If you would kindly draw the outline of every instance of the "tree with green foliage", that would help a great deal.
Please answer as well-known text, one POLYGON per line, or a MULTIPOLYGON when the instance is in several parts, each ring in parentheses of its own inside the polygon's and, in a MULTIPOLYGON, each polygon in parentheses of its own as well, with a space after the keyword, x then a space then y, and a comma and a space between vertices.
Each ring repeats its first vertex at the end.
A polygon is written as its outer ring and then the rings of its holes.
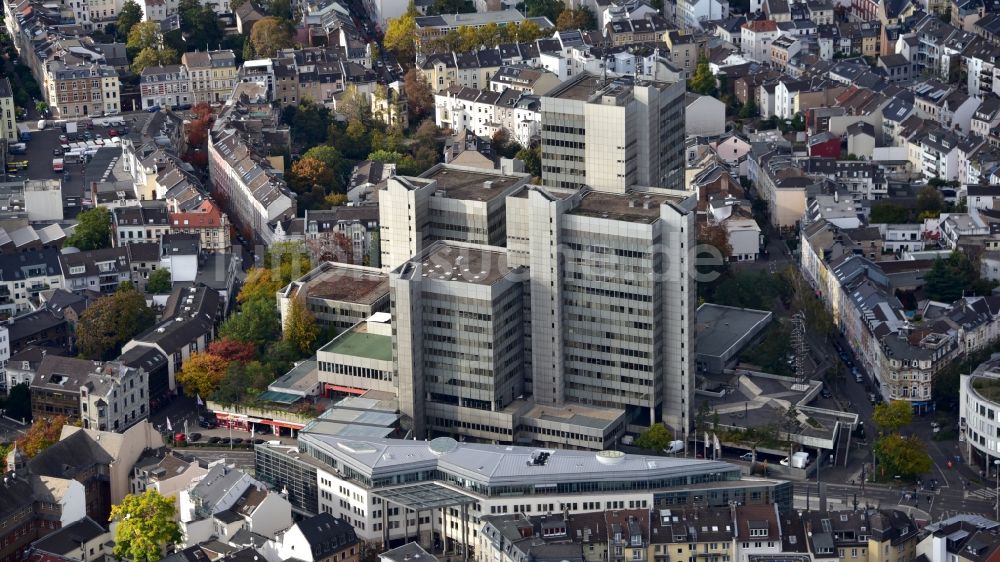
POLYGON ((474 13, 476 10, 472 2, 468 0, 434 0, 428 10, 428 15, 440 15, 466 13, 474 13))
POLYGON ((154 489, 150 488, 141 494, 127 494, 120 504, 112 506, 109 520, 117 523, 115 534, 114 555, 119 558, 132 560, 138 562, 152 562, 162 559, 167 547, 179 542, 182 536, 175 518, 175 498, 163 495, 154 489))
POLYGON ((283 338, 304 355, 308 355, 314 352, 313 346, 316 342, 320 331, 315 318, 306 305, 304 298, 300 296, 291 300, 286 322, 283 328, 283 338))
POLYGON ((917 198, 917 212, 927 218, 937 218, 944 209, 945 205, 944 197, 937 188, 928 185, 922 188, 919 192, 917 198))
POLYGON ((116 33, 119 39, 123 40, 127 40, 132 27, 142 21, 143 14, 140 5, 134 0, 126 0, 118 14, 116 21, 116 33))
POLYGON ((558 19, 559 15, 565 10, 565 4, 560 0, 526 0, 524 4, 528 17, 547 17, 551 22, 555 23, 558 19))
POLYGON ((556 28, 561 31, 568 30, 581 30, 585 31, 597 29, 597 21, 592 11, 583 5, 577 8, 565 9, 560 13, 555 21, 556 28))
POLYGON ((932 468, 933 463, 927 452, 924 442, 917 436, 904 437, 898 434, 890 434, 882 437, 875 441, 873 451, 876 460, 877 470, 875 477, 881 479, 890 479, 898 476, 909 479, 925 474, 932 468))
POLYGON ((39 101, 35 103, 35 107, 36 111, 41 114, 48 110, 48 104, 43 101, 39 101))
POLYGON ((635 445, 640 448, 648 451, 657 452, 662 452, 667 449, 673 440, 673 436, 669 429, 662 423, 657 423, 650 426, 648 429, 641 433, 635 441, 635 445))
POLYGON ((32 419, 31 401, 30 388, 28 383, 21 383, 11 387, 7 400, 5 414, 9 417, 18 420, 23 420, 27 421, 32 419))
POLYGON ((688 81, 688 90, 695 93, 711 96, 716 96, 718 92, 716 77, 712 73, 708 61, 705 57, 701 57, 692 76, 688 81))
POLYGON ((144 48, 136 54, 131 65, 132 72, 140 76, 145 68, 159 66, 174 64, 178 63, 180 59, 177 53, 173 48, 163 46, 158 48, 150 47, 144 48))
POLYGON ((541 166, 540 145, 533 145, 535 146, 521 149, 514 157, 524 162, 525 167, 525 171, 530 174, 533 178, 541 178, 541 166))
POLYGON ((909 402, 900 400, 894 400, 876 405, 873 412, 872 419, 873 423, 885 434, 889 434, 898 433, 900 429, 910 424, 912 420, 913 414, 912 406, 909 402))
POLYGON ((104 207, 93 207, 95 208, 83 211, 78 216, 78 223, 72 233, 66 240, 64 246, 74 247, 82 251, 86 251, 111 247, 111 221, 110 212, 104 207))
POLYGON ((383 39, 383 47, 396 53, 397 57, 400 61, 411 61, 415 55, 417 35, 416 18, 419 15, 412 0, 406 13, 397 18, 389 19, 383 39))
POLYGON ((910 222, 910 214, 907 208, 892 202, 883 200, 872 205, 869 220, 871 224, 900 224, 910 222))
POLYGON ((290 126, 293 141, 304 146, 316 146, 326 141, 328 132, 332 119, 329 109, 322 105, 307 99, 295 106, 291 106, 285 110, 284 117, 290 126))
POLYGON ((155 321, 155 314, 146 303, 145 296, 130 285, 120 288, 113 294, 102 297, 95 301, 81 313, 77 326, 77 344, 81 356, 93 360, 108 360, 120 354, 121 347, 135 336, 152 327, 155 321))
POLYGON ((167 269, 162 269, 162 268, 152 272, 147 280, 146 289, 147 292, 153 294, 163 294, 170 293, 172 289, 171 272, 167 269))
POLYGON ((272 58, 279 50, 294 47, 293 27, 288 20, 270 16, 261 19, 254 24, 250 36, 250 41, 257 56, 264 58, 272 58))
POLYGON ((159 25, 153 21, 142 21, 133 25, 129 32, 126 44, 127 49, 138 52, 148 48, 156 49, 163 45, 163 39, 161 34, 159 25))
POLYGON ((180 0, 178 4, 178 11, 181 21, 181 30, 186 44, 199 48, 207 46, 214 48, 218 48, 223 37, 224 31, 217 15, 208 3, 202 3, 197 0, 180 0))
POLYGON ((977 267, 965 253, 955 250, 946 258, 937 258, 931 269, 924 277, 924 292, 928 298, 941 302, 950 303, 966 295, 988 295, 996 285, 994 281, 980 278, 980 273, 977 267))
POLYGON ((280 318, 278 314, 272 293, 272 299, 254 299, 242 304, 239 311, 229 316, 220 327, 219 332, 220 336, 243 342, 253 343, 259 349, 263 349, 267 344, 276 340, 280 334, 280 318))
POLYGON ((292 5, 290 0, 270 0, 267 6, 266 14, 275 17, 290 21, 295 21, 292 5))

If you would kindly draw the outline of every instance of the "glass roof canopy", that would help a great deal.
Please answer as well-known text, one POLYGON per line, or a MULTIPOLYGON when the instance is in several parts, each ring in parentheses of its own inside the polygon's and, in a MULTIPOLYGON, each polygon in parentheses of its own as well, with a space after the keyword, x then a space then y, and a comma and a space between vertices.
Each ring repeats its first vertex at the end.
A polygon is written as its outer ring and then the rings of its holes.
POLYGON ((426 482, 377 490, 374 494, 388 502, 403 506, 413 510, 429 510, 459 505, 474 503, 474 499, 460 492, 443 485, 438 482, 426 482))

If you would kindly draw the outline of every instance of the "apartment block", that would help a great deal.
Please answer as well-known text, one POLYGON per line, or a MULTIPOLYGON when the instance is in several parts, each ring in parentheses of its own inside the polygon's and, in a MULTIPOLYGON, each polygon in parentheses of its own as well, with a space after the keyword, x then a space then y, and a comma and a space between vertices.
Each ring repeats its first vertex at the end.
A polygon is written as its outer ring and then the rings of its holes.
POLYGON ((117 71, 113 67, 99 63, 81 63, 69 65, 60 60, 46 61, 44 69, 44 81, 42 88, 53 116, 60 119, 92 116, 99 116, 105 113, 116 113, 121 110, 119 97, 120 85, 117 71))
POLYGON ((142 70, 140 82, 140 92, 142 100, 142 108, 148 108, 156 106, 166 108, 173 108, 180 105, 192 105, 194 96, 191 90, 192 83, 189 76, 187 67, 182 65, 167 65, 165 66, 150 66, 142 70))
POLYGON ((671 83, 663 82, 634 81, 627 78, 607 80, 597 76, 584 73, 557 87, 541 98, 541 115, 542 183, 548 186, 568 188, 590 187, 596 190, 622 193, 632 186, 644 186, 684 189, 684 163, 683 156, 685 130, 684 97, 686 88, 683 81, 671 83))
POLYGON ((18 136, 14 101, 11 87, 9 79, 5 77, 0 80, 0 139, 4 139, 11 143, 17 142, 18 136))
POLYGON ((184 212, 170 212, 168 221, 172 232, 199 234, 200 238, 200 247, 202 252, 229 252, 231 248, 231 226, 228 217, 212 199, 204 199, 191 209, 184 212))
POLYGON ((192 99, 192 103, 204 102, 213 103, 220 103, 228 100, 233 88, 238 80, 238 69, 234 52, 227 49, 223 50, 185 52, 181 58, 181 63, 185 68, 190 81, 189 89, 192 99))

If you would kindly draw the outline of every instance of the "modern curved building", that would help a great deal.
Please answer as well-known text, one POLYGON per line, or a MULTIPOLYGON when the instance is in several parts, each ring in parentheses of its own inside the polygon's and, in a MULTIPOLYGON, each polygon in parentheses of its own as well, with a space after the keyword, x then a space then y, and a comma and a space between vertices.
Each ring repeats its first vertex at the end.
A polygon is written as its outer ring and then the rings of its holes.
POLYGON ((417 536, 441 542, 447 551, 460 551, 462 544, 474 549, 482 515, 522 514, 583 513, 603 510, 697 506, 703 507, 775 503, 785 509, 792 507, 792 486, 786 481, 741 476, 740 467, 720 461, 626 454, 618 451, 585 451, 464 443, 445 437, 426 441, 339 437, 302 433, 297 449, 270 445, 256 447, 257 476, 272 485, 292 489, 313 489, 318 497, 315 509, 348 520, 365 541, 394 543, 417 536), (294 478, 309 480, 315 474, 314 482, 294 482, 294 478))
POLYGON ((970 462, 977 462, 980 468, 990 471, 995 470, 993 461, 1000 460, 1000 359, 993 359, 982 364, 970 375, 962 375, 960 386, 960 431, 964 437, 970 462))

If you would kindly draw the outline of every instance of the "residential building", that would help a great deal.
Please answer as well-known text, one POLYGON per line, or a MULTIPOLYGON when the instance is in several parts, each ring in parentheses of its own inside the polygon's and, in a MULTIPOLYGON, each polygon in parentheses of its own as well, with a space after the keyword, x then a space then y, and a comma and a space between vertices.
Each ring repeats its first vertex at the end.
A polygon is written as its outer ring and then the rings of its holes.
POLYGON ((380 266, 381 254, 379 236, 379 210, 377 205, 357 205, 355 206, 341 206, 326 210, 305 211, 305 241, 315 261, 335 260, 360 265, 380 266))
POLYGON ((267 244, 273 239, 273 224, 296 217, 296 197, 288 188, 282 174, 263 156, 245 140, 236 128, 218 128, 210 132, 208 146, 210 175, 214 190, 222 195, 229 206, 227 210, 245 236, 267 244))
POLYGON ((161 201, 154 202, 141 202, 139 205, 115 208, 112 212, 112 238, 115 246, 122 247, 135 242, 158 242, 163 235, 171 232, 168 209, 161 201))
POLYGON ((9 330, 6 325, 0 323, 0 378, 0 384, 6 392, 14 385, 9 383, 7 371, 8 362, 11 356, 11 343, 9 337, 9 330))
POLYGON ((30 299, 42 291, 51 288, 62 288, 63 273, 60 263, 60 251, 54 248, 33 252, 26 252, 15 254, 0 254, 0 312, 12 316, 32 309, 29 303, 30 299))
POLYGON ((86 289, 105 294, 113 294, 122 282, 128 282, 132 280, 131 269, 126 248, 116 247, 72 253, 60 253, 59 258, 65 280, 64 289, 71 291, 77 291, 86 289))
POLYGON ((261 549, 268 562, 280 562, 291 559, 301 560, 305 562, 359 562, 361 556, 362 544, 354 529, 348 521, 333 516, 328 511, 301 520, 279 533, 261 549))
POLYGON ((771 45, 781 34, 775 21, 767 19, 750 21, 743 24, 741 34, 741 48, 745 57, 759 63, 766 63, 771 61, 771 45))
POLYGON ((88 516, 55 530, 32 543, 26 553, 26 559, 35 562, 50 560, 85 562, 97 562, 113 555, 113 534, 88 516))
POLYGON ((221 317, 222 304, 219 292, 202 284, 174 287, 165 307, 162 320, 148 331, 135 337, 122 347, 123 354, 137 347, 154 348, 167 359, 168 391, 173 393, 176 389, 175 375, 192 353, 205 350, 209 342, 214 338, 215 328, 221 317))
POLYGON ((149 416, 147 406, 150 399, 147 373, 141 369, 127 366, 118 361, 106 363, 92 370, 86 381, 79 390, 82 427, 104 431, 122 432, 149 416))
POLYGON ((190 83, 189 91, 192 103, 206 102, 211 103, 219 103, 227 101, 238 79, 238 69, 234 52, 227 49, 223 50, 193 51, 185 52, 181 57, 181 64, 185 67, 190 83))
POLYGON ((717 0, 680 0, 677 4, 677 19, 678 23, 683 29, 690 30, 701 30, 703 22, 708 21, 724 20, 729 17, 729 5, 725 2, 720 2, 717 0))
POLYGON ((713 97, 688 93, 685 98, 685 127, 686 135, 705 136, 718 136, 725 133, 725 104, 713 97))
POLYGON ((5 77, 0 80, 0 139, 4 139, 9 143, 16 143, 19 139, 15 110, 14 100, 9 79, 5 77))
POLYGON ((204 252, 228 252, 231 248, 231 226, 227 216, 212 199, 204 199, 188 212, 173 212, 169 214, 169 225, 172 232, 192 234, 197 234, 200 239, 200 250, 204 252))
POLYGON ((81 421, 81 389, 88 381, 89 376, 102 364, 92 361, 46 354, 42 359, 30 385, 32 397, 32 419, 51 419, 58 416, 64 416, 71 422, 81 421))
POLYGON ((119 94, 120 88, 118 73, 113 67, 99 63, 78 63, 71 66, 60 60, 51 60, 45 62, 42 89, 53 117, 60 119, 100 116, 106 113, 117 113, 121 111, 119 94))
POLYGON ((162 448, 145 452, 141 458, 134 464, 130 493, 138 495, 150 489, 154 490, 164 496, 173 498, 179 501, 179 496, 181 491, 189 488, 192 482, 207 475, 209 471, 208 465, 204 462, 192 457, 188 457, 175 450, 162 448))
POLYGON ((155 106, 165 108, 173 108, 183 105, 192 105, 194 96, 191 90, 192 82, 188 75, 186 66, 173 64, 164 66, 149 66, 143 69, 140 79, 140 92, 142 103, 142 108, 147 109, 155 106))
POLYGON ((622 80, 605 80, 600 77, 584 73, 562 84, 541 98, 542 137, 541 141, 542 181, 544 185, 566 188, 590 187, 596 190, 622 193, 634 185, 683 189, 684 104, 685 85, 683 81, 672 83, 643 81, 632 83, 622 80))

